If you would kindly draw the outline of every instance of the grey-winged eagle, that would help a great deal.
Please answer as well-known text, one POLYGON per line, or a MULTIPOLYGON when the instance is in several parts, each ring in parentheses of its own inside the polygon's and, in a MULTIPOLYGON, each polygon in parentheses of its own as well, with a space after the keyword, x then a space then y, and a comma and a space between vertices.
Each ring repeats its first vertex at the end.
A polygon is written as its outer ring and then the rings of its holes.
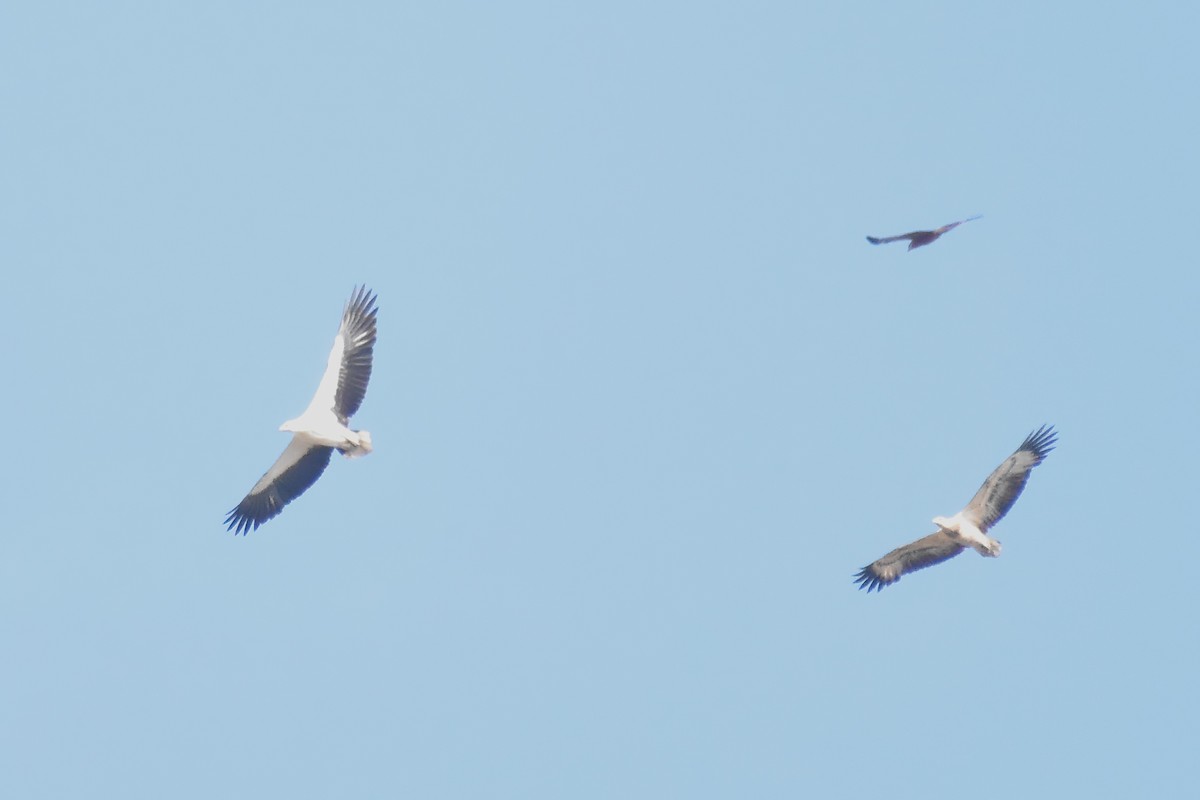
POLYGON ((932 521, 938 527, 938 531, 892 551, 861 570, 854 578, 860 589, 877 591, 899 580, 903 575, 946 561, 970 546, 985 557, 997 557, 1001 551, 1001 543, 986 533, 1006 515, 1022 492, 1033 468, 1041 463, 1057 443, 1057 435, 1052 426, 1044 425, 1027 437, 1016 451, 1011 455, 988 477, 967 506, 952 517, 935 516, 932 521))

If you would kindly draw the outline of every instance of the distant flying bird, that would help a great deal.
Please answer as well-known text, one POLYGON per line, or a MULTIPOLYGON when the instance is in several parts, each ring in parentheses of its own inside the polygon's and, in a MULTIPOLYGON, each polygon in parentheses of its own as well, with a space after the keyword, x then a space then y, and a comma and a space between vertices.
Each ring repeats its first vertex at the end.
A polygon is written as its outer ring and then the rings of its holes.
POLYGON ((969 218, 948 224, 934 230, 926 231, 916 231, 900 235, 880 238, 867 236, 867 240, 874 245, 884 244, 902 240, 909 240, 908 251, 929 244, 937 240, 941 235, 966 222, 980 219, 983 215, 976 215, 969 218))
POLYGON ((368 431, 354 431, 347 427, 349 418, 360 408, 372 370, 373 347, 376 341, 376 297, 365 287, 355 289, 344 309, 342 320, 327 362, 326 370, 308 407, 299 417, 283 423, 278 430, 293 432, 292 442, 225 520, 228 530, 244 534, 278 515, 284 507, 314 484, 326 468, 335 449, 347 457, 363 456, 373 451, 368 431))
POLYGON ((969 547, 988 557, 997 557, 1001 551, 1001 543, 986 535, 987 531, 1002 519, 1011 508, 1024 488, 1032 468, 1040 464, 1056 444, 1057 435, 1052 426, 1043 426, 1025 438, 1021 446, 990 475, 967 506, 952 517, 935 516, 932 521, 940 530, 895 550, 861 570, 854 578, 859 587, 877 591, 899 580, 903 575, 946 561, 969 547))

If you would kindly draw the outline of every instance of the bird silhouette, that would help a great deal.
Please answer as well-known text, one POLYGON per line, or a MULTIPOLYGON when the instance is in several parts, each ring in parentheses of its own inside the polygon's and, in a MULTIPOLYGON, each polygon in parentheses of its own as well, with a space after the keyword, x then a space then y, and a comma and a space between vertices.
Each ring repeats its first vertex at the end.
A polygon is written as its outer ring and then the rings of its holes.
POLYGON ((908 250, 929 244, 935 241, 943 234, 964 223, 981 218, 981 214, 962 220, 950 223, 934 230, 922 231, 916 231, 894 236, 878 238, 870 236, 866 237, 869 242, 874 245, 884 244, 902 240, 909 240, 908 250))

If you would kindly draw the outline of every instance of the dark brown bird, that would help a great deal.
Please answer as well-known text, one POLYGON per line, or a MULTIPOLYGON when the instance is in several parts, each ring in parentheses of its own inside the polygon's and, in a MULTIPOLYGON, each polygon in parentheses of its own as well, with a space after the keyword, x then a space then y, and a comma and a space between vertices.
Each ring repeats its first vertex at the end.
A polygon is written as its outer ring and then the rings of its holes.
POLYGON ((943 234, 964 223, 981 218, 982 214, 958 221, 950 223, 934 230, 909 232, 905 234, 880 238, 870 236, 866 237, 869 242, 874 245, 884 244, 901 240, 909 240, 908 250, 929 244, 935 241, 943 234))

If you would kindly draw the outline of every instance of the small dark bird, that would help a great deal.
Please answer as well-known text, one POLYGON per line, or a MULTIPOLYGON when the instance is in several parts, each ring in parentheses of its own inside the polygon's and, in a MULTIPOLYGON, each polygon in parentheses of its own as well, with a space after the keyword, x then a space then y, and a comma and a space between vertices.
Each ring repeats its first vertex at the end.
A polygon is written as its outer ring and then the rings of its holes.
POLYGON ((934 230, 926 231, 915 231, 900 235, 880 238, 870 236, 866 237, 869 242, 874 245, 884 244, 902 240, 909 240, 908 250, 929 244, 935 241, 943 234, 964 223, 981 218, 982 214, 958 221, 950 223, 934 230))

